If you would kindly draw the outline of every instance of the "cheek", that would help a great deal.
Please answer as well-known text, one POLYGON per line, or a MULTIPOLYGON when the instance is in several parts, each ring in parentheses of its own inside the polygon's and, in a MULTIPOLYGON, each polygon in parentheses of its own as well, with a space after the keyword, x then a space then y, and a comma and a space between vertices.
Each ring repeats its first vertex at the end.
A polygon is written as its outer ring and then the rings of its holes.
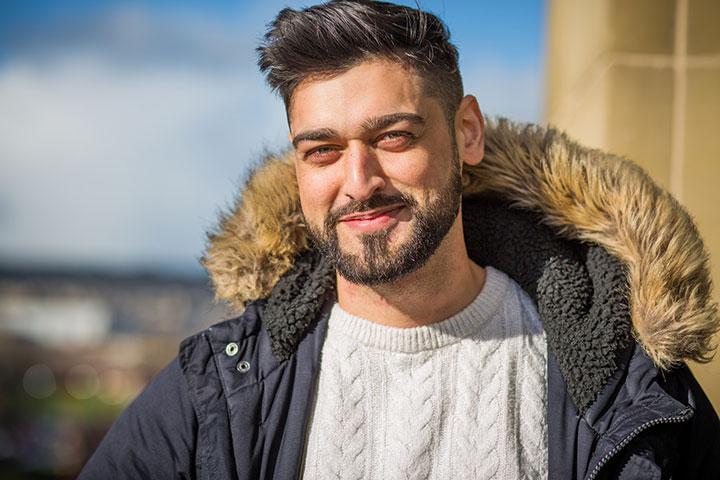
POLYGON ((425 188, 432 187, 434 180, 438 179, 442 173, 436 161, 426 152, 419 152, 414 155, 407 155, 401 158, 395 158, 387 159, 383 164, 383 168, 387 176, 398 189, 412 188, 416 187, 421 188, 425 188))
POLYGON ((314 222, 318 222, 323 220, 326 214, 332 207, 336 194, 333 181, 325 172, 298 172, 298 188, 302 209, 305 217, 314 222))

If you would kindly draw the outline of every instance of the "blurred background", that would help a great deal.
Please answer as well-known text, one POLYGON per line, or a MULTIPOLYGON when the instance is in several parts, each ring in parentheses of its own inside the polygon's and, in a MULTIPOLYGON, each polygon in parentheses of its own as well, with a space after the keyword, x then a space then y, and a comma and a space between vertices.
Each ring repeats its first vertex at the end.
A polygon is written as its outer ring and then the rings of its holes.
MULTIPOLYGON (((229 310, 213 301, 207 278, 197 262, 204 248, 204 232, 213 226, 218 212, 230 204, 250 167, 267 151, 286 146, 286 127, 282 103, 270 93, 256 67, 254 50, 267 24, 282 6, 300 7, 309 2, 232 0, 104 0, 3 0, 0 4, 0 412, 0 478, 74 478, 115 417, 174 355, 182 338, 224 318, 229 310)), ((712 132, 720 113, 720 3, 713 0, 611 0, 419 1, 419 5, 444 18, 460 51, 466 91, 477 96, 485 114, 558 125, 583 142, 636 160, 691 210, 711 251, 716 284, 720 270, 720 136, 712 132)), ((720 363, 692 367, 717 408, 720 404, 720 363)))

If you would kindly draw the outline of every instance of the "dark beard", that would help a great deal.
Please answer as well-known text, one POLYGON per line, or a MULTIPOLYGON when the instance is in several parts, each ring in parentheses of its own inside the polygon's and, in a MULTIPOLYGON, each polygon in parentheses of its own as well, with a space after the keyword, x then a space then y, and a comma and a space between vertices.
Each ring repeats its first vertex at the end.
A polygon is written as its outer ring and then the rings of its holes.
POLYGON ((437 199, 421 208, 414 198, 406 194, 392 195, 377 194, 365 201, 354 201, 328 214, 321 231, 308 223, 309 236, 321 253, 333 262, 338 272, 347 280, 356 284, 370 286, 390 283, 423 266, 435 252, 449 231, 458 215, 461 202, 462 182, 459 161, 456 157, 451 160, 453 165, 450 179, 440 191, 437 199), (358 255, 344 252, 340 249, 336 228, 340 218, 346 215, 398 204, 405 206, 411 213, 414 223, 409 238, 394 252, 390 252, 388 242, 392 228, 377 232, 362 234, 360 238, 364 254, 358 255))

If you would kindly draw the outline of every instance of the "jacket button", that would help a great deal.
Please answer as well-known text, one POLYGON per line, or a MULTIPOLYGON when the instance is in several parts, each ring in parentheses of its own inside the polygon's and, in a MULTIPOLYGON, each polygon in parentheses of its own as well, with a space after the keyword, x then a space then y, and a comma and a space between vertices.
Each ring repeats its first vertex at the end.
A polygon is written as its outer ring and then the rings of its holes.
POLYGON ((245 373, 249 370, 251 366, 249 362, 244 360, 237 363, 236 369, 241 373, 245 373))
POLYGON ((230 356, 230 357, 234 356, 238 353, 239 349, 238 344, 234 342, 230 342, 232 343, 227 344, 225 350, 226 355, 230 356))

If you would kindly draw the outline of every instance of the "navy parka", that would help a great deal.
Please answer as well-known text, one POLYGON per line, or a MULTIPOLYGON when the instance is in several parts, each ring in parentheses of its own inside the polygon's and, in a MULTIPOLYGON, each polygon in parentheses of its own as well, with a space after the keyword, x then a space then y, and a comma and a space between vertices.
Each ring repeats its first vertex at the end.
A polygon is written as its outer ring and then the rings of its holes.
MULTIPOLYGON (((708 355, 710 335, 718 329, 717 311, 712 304, 706 254, 690 216, 636 166, 617 157, 582 148, 557 131, 501 121, 486 126, 486 156, 480 164, 464 170, 462 218, 468 255, 479 265, 491 265, 514 279, 536 303, 548 342, 547 389, 548 462, 550 479, 720 479, 720 425, 716 414, 683 360, 708 355)), ((252 175, 234 212, 223 217, 204 260, 219 298, 247 307, 239 317, 220 323, 183 341, 178 355, 122 414, 81 473, 80 479, 182 478, 189 479, 292 479, 299 476, 327 318, 335 296, 335 269, 306 243, 291 160, 271 157, 252 175)))
MULTIPOLYGON (((293 356, 280 364, 274 358, 259 318, 262 306, 253 304, 245 313, 242 321, 229 321, 211 328, 186 342, 181 355, 170 363, 122 415, 85 468, 79 479, 299 479, 307 418, 327 315, 323 315, 293 356), (242 346, 236 357, 227 356, 226 345, 240 340, 242 346), (242 374, 236 369, 240 361, 250 362, 250 370, 242 374)), ((720 430, 715 412, 685 366, 664 379, 642 351, 634 347, 625 369, 618 373, 586 415, 579 415, 567 392, 553 354, 548 356, 548 415, 549 479, 640 479, 671 478, 720 479, 720 430)))
MULTIPOLYGON (((79 478, 293 479, 299 476, 308 418, 329 310, 334 298, 332 288, 323 289, 323 279, 328 267, 317 256, 306 256, 278 285, 269 299, 252 303, 240 317, 216 325, 182 342, 179 355, 120 417, 79 478), (293 316, 293 310, 320 300, 313 320, 303 327, 299 321, 291 329, 282 320, 293 316)), ((596 327, 572 334, 569 326, 581 318, 569 318, 565 312, 572 302, 544 306, 548 293, 538 301, 548 337, 548 458, 550 479, 591 479, 720 478, 720 426, 715 412, 686 366, 661 373, 636 342, 627 337, 626 308, 616 295, 623 278, 619 264, 600 248, 577 245, 581 252, 544 247, 547 260, 533 276, 515 275, 525 287, 546 275, 572 283, 568 265, 584 265, 577 276, 596 278, 595 302, 586 307, 596 327), (574 356, 556 348, 572 345, 584 359, 593 358, 593 369, 573 363, 574 356), (599 375, 604 357, 617 367, 603 380, 599 375), (559 329, 567 343, 563 344, 551 333, 559 329)), ((557 285, 540 282, 536 289, 554 291, 557 285)), ((513 225, 529 220, 518 213, 513 225)), ((497 207, 484 199, 486 213, 497 207)), ((503 257, 492 255, 495 264, 504 265, 503 257)), ((561 293, 566 300, 573 295, 572 289, 561 293)))

